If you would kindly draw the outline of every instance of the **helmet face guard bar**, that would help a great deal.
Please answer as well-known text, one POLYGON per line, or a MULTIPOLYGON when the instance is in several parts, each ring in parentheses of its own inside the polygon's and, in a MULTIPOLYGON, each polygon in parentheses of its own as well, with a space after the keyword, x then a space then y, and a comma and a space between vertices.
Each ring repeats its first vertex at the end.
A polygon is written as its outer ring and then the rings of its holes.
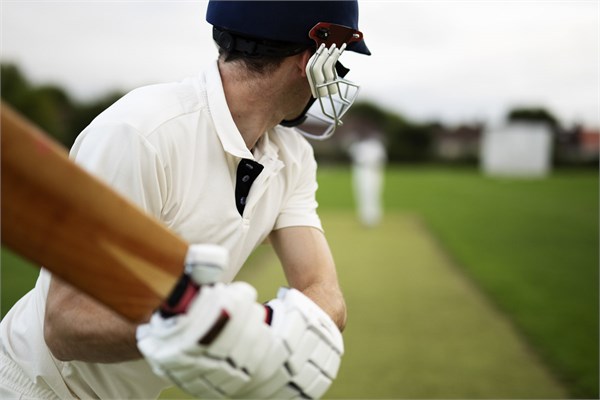
POLYGON ((306 121, 315 122, 317 126, 327 125, 325 129, 318 133, 309 132, 304 129, 298 129, 305 137, 316 140, 324 140, 332 136, 336 128, 342 124, 341 119, 353 103, 359 93, 359 86, 343 78, 349 70, 343 67, 338 61, 339 57, 350 43, 362 40, 362 33, 354 29, 339 25, 321 22, 311 29, 309 35, 316 43, 318 48, 307 64, 306 71, 313 97, 301 115, 292 121, 285 121, 281 124, 288 126, 294 126, 306 121))
MULTIPOLYGON (((285 120, 280 122, 280 125, 288 127, 295 127, 302 124, 307 120, 308 116, 307 114, 312 115, 320 113, 320 110, 317 110, 318 107, 312 107, 317 99, 315 97, 311 97, 307 104, 305 108, 298 117, 292 120, 285 120), (313 108, 313 110, 310 109, 313 108)), ((344 78, 349 71, 350 70, 345 67, 338 61, 335 65, 336 71, 339 77, 344 78)), ((320 118, 316 117, 312 119, 318 119, 319 123, 320 122, 324 121, 320 118)), ((309 135, 315 135, 301 130, 300 131, 309 135)))
POLYGON ((324 140, 332 136, 338 126, 342 125, 341 119, 353 103, 357 96, 359 91, 359 86, 350 81, 339 76, 335 67, 340 56, 345 49, 346 44, 344 44, 338 49, 334 43, 329 49, 325 47, 325 44, 322 44, 306 66, 307 74, 311 88, 312 95, 317 101, 318 107, 311 107, 307 113, 307 115, 327 126, 324 132, 316 134, 305 131, 301 131, 307 138, 318 140, 324 140))

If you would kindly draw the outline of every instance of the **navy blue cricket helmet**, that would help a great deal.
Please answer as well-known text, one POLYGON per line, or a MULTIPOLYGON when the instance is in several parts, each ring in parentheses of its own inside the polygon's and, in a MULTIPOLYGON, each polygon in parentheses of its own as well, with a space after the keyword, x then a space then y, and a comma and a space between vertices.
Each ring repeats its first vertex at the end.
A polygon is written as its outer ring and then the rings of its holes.
MULTIPOLYGON (((302 49, 315 45, 314 40, 309 36, 309 32, 320 22, 330 23, 344 26, 358 31, 358 20, 359 14, 357 1, 244 1, 210 0, 207 9, 206 20, 218 30, 215 38, 220 45, 227 47, 230 34, 250 40, 254 39, 302 45, 302 49), (225 38, 221 37, 217 40, 222 32, 226 32, 225 38)), ((360 40, 348 44, 347 50, 367 55, 371 54, 364 41, 360 40)), ((256 52, 254 44, 250 42, 246 48, 256 52)), ((269 51, 268 45, 263 50, 269 51)))

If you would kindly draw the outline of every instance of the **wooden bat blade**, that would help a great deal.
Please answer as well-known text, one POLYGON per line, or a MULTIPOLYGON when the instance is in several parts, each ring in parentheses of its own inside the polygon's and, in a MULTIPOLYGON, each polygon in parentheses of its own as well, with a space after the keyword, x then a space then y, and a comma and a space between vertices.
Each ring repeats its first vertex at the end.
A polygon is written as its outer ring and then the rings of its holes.
POLYGON ((131 321, 142 322, 166 298, 182 273, 188 244, 161 224, 70 160, 67 151, 3 102, 1 112, 1 225, 2 243, 31 261, 42 266, 84 292, 95 298, 131 321))

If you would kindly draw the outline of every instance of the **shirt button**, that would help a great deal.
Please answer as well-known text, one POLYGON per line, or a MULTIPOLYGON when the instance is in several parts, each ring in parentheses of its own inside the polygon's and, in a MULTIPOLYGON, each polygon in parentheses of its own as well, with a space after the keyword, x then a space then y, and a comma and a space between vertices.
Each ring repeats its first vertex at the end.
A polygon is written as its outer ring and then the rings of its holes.
POLYGON ((246 197, 241 197, 240 199, 240 203, 241 205, 245 205, 246 203, 246 197))
POLYGON ((248 175, 246 175, 242 177, 242 182, 248 182, 250 178, 250 176, 248 175))

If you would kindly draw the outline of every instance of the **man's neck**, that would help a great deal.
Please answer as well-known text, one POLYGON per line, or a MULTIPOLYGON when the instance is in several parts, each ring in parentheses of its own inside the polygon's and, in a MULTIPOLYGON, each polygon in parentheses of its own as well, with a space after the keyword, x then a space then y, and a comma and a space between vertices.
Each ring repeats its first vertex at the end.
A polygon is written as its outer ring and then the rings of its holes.
POLYGON ((281 92, 275 80, 268 77, 256 77, 249 74, 240 73, 239 66, 219 62, 219 70, 221 74, 226 100, 233 119, 246 144, 247 148, 251 150, 263 134, 278 124, 285 116, 281 106, 281 92))

